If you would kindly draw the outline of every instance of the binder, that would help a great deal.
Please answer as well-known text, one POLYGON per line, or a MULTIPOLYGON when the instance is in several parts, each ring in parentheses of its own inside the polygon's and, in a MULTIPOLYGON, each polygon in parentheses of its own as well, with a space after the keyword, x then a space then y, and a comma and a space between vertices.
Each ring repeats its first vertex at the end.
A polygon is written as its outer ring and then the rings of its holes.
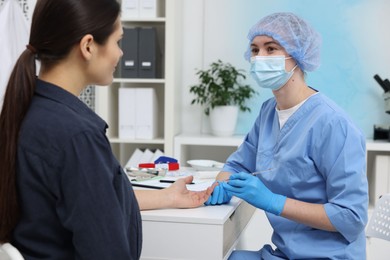
POLYGON ((157 5, 162 1, 156 0, 138 0, 140 1, 139 6, 139 16, 143 18, 155 18, 159 16, 158 10, 161 8, 157 5))
POLYGON ((139 57, 138 64, 138 76, 141 78, 157 78, 161 77, 161 52, 159 48, 158 43, 156 28, 152 27, 145 27, 143 28, 139 28, 139 44, 138 42, 139 49, 138 53, 139 57))
POLYGON ((138 34, 139 28, 123 28, 124 34, 123 32, 123 37, 121 41, 121 46, 123 54, 121 61, 120 69, 122 78, 138 78, 138 45, 139 41, 138 38, 138 34))
POLYGON ((121 7, 121 19, 124 20, 128 19, 137 18, 140 16, 139 9, 139 0, 122 0, 121 7))
POLYGON ((135 139, 136 121, 136 108, 135 97, 136 93, 135 89, 129 88, 119 88, 118 107, 119 114, 118 117, 118 137, 125 139, 135 139))
POLYGON ((122 0, 121 7, 121 16, 122 20, 132 19, 137 18, 156 18, 163 15, 162 12, 163 7, 161 3, 161 0, 122 0))
POLYGON ((158 116, 157 118, 158 110, 158 105, 157 100, 156 93, 154 88, 136 88, 135 100, 136 106, 136 119, 135 126, 136 124, 135 135, 135 139, 152 139, 157 137, 157 132, 158 116))

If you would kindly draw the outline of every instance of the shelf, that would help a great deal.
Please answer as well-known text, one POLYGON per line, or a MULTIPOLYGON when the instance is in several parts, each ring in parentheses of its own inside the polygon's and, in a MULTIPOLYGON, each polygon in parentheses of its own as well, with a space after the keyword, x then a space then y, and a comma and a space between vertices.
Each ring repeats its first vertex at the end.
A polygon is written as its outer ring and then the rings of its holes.
POLYGON ((201 134, 203 135, 196 135, 182 134, 175 137, 175 142, 186 145, 197 145, 218 146, 233 146, 238 147, 243 141, 245 137, 244 135, 236 135, 228 137, 222 137, 211 135, 201 134))
POLYGON ((369 139, 367 140, 366 141, 366 149, 367 151, 371 151, 382 152, 382 151, 386 152, 390 152, 390 142, 389 142, 385 140, 375 140, 369 139))
POLYGON ((137 78, 114 78, 113 81, 113 83, 120 83, 141 84, 163 84, 165 83, 165 79, 153 78, 149 79, 137 78))
POLYGON ((243 142, 245 136, 241 135, 237 135, 228 137, 220 137, 212 135, 199 135, 179 134, 174 139, 174 157, 183 165, 190 159, 212 159, 217 161, 224 162, 230 154, 236 150, 239 145, 243 142))
POLYGON ((165 17, 157 17, 155 18, 139 18, 125 19, 121 19, 121 22, 124 23, 139 23, 137 22, 144 23, 163 23, 167 20, 166 19, 165 17))
POLYGON ((160 138, 152 139, 127 139, 113 138, 109 138, 109 141, 112 143, 137 144, 164 144, 164 139, 160 138))

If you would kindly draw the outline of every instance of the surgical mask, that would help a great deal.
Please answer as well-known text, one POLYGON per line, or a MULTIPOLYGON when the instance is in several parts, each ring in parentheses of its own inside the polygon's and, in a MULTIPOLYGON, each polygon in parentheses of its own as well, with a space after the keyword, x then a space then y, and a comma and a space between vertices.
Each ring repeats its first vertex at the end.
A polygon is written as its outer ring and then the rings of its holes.
POLYGON ((256 56, 251 58, 251 67, 250 72, 252 76, 256 81, 260 87, 275 90, 277 90, 284 86, 287 82, 292 76, 297 65, 288 73, 285 69, 285 60, 292 57, 285 58, 284 56, 256 56))

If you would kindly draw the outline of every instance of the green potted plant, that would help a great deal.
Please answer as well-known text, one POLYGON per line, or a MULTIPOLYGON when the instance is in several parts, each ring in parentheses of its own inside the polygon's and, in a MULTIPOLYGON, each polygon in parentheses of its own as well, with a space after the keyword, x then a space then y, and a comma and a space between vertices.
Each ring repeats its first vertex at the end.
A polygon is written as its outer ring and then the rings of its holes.
POLYGON ((257 92, 248 85, 242 83, 246 78, 243 70, 239 70, 229 63, 225 63, 220 60, 216 62, 211 63, 210 68, 203 70, 198 70, 196 74, 199 78, 199 84, 190 87, 190 92, 196 96, 192 101, 191 104, 199 104, 204 106, 204 112, 206 115, 210 115, 210 121, 213 134, 217 135, 228 136, 233 135, 238 114, 238 110, 244 111, 250 111, 250 108, 246 105, 246 101, 252 97, 257 92), (221 110, 224 111, 226 110, 227 116, 220 115, 221 110), (223 123, 227 123, 230 125, 223 125, 223 123))

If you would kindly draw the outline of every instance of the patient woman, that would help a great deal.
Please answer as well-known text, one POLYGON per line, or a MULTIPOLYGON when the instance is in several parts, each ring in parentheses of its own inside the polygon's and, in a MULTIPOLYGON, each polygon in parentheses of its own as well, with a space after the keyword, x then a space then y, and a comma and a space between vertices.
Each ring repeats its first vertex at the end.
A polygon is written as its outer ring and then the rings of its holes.
POLYGON ((212 190, 195 192, 186 190, 186 183, 192 182, 192 177, 181 179, 167 189, 150 191, 133 190, 129 181, 112 152, 105 133, 108 125, 77 98, 80 93, 88 84, 109 85, 113 79, 113 73, 122 54, 118 44, 123 33, 119 17, 120 7, 116 0, 38 0, 33 15, 29 44, 16 63, 7 87, 0 119, 0 243, 11 242, 22 254, 25 259, 139 259, 141 254, 142 236, 140 210, 173 207, 177 208, 198 207, 206 201, 212 190), (35 60, 41 61, 41 68, 36 78, 35 60))

